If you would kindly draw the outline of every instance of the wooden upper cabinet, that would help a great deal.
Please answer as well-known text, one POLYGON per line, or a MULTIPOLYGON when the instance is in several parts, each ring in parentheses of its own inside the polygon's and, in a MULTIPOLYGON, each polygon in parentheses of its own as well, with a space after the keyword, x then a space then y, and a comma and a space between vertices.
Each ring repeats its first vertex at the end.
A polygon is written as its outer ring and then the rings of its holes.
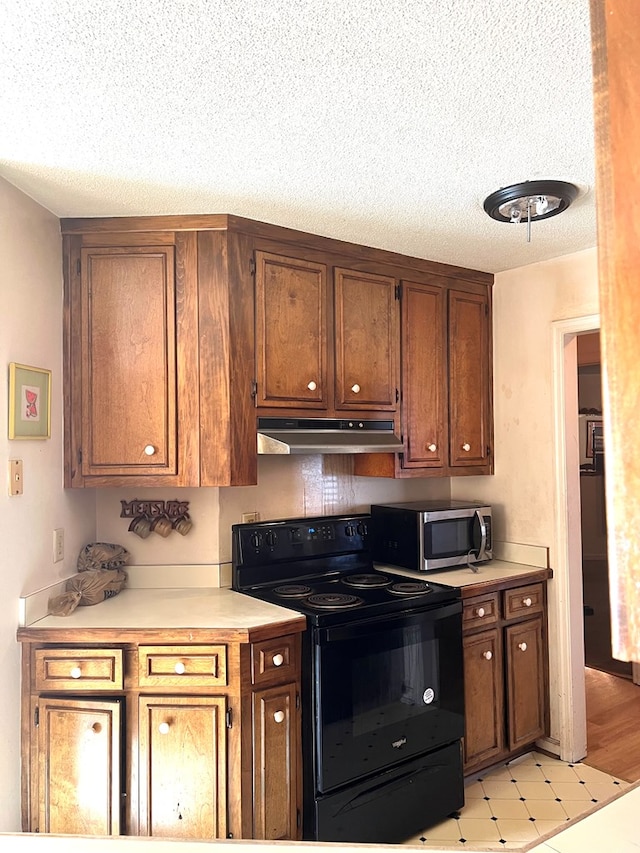
POLYGON ((327 367, 327 265, 263 252, 256 252, 256 347, 257 405, 264 407, 299 407, 315 409, 326 409, 328 404, 327 367))
POLYGON ((335 332, 335 355, 336 375, 335 379, 336 409, 357 410, 395 411, 399 386, 399 336, 396 291, 397 281, 393 278, 337 268, 334 272, 335 332))
POLYGON ((449 305, 449 419, 450 465, 454 467, 490 466, 491 442, 491 391, 490 387, 491 365, 489 314, 488 302, 485 295, 455 290, 450 290, 448 295, 449 305))
POLYGON ((405 449, 403 463, 406 468, 441 468, 447 464, 447 417, 446 291, 441 287, 418 283, 402 282, 402 363, 403 429, 405 433, 405 449))
POLYGON ((156 247, 111 247, 83 249, 81 255, 82 342, 82 475, 143 474, 175 474, 177 470, 176 447, 176 360, 174 246, 156 247))

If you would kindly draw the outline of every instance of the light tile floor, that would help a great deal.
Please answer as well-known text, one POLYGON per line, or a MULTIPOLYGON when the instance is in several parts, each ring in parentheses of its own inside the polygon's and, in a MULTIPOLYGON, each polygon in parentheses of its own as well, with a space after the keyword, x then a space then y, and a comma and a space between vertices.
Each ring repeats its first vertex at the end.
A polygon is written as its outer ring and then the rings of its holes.
POLYGON ((568 764, 543 754, 534 752, 509 763, 471 778, 465 786, 465 805, 461 810, 435 826, 406 841, 408 845, 474 849, 524 849, 544 836, 564 828, 568 821, 591 812, 629 787, 629 783, 583 764, 568 764))

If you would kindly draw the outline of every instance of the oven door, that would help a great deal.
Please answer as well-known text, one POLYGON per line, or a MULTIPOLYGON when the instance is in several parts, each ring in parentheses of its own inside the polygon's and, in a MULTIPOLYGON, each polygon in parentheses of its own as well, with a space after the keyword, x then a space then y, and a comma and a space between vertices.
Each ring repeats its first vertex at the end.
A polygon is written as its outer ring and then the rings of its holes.
POLYGON ((463 667, 462 660, 461 601, 419 611, 406 611, 317 631, 315 651, 315 717, 317 722, 315 763, 317 790, 323 793, 351 781, 362 778, 461 738, 464 727, 463 667))

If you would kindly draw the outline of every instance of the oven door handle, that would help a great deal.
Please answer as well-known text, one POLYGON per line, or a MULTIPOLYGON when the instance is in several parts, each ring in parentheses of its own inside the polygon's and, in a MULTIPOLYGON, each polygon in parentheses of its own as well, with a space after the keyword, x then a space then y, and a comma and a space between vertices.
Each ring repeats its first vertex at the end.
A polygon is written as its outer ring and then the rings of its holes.
POLYGON ((430 608, 418 611, 405 611, 400 613, 390 614, 352 622, 344 625, 320 629, 317 636, 320 643, 326 643, 366 637, 396 628, 400 622, 402 627, 408 627, 427 623, 434 624, 440 621, 462 613, 462 602, 458 600, 444 605, 436 605, 430 608))

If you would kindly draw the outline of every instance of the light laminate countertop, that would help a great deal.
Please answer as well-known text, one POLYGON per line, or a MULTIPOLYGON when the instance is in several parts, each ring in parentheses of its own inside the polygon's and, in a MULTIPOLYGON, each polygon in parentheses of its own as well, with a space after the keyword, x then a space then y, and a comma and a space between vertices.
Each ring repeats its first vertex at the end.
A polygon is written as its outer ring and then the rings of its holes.
POLYGON ((172 637, 172 641, 193 641, 197 633, 199 641, 205 639, 208 633, 245 633, 252 638, 262 629, 272 634, 300 631, 307 627, 305 618, 292 610, 265 602, 226 588, 125 589, 116 596, 95 605, 78 607, 68 616, 45 616, 27 627, 18 629, 18 639, 65 633, 68 641, 99 638, 101 632, 117 632, 122 641, 134 639, 136 633, 165 632, 172 637))
POLYGON ((494 559, 488 562, 476 566, 477 572, 465 566, 441 571, 430 571, 426 572, 396 567, 386 564, 376 563, 376 568, 382 571, 420 579, 425 581, 461 588, 465 597, 465 591, 470 594, 480 594, 485 586, 519 583, 523 584, 552 578, 552 570, 534 566, 494 559))

